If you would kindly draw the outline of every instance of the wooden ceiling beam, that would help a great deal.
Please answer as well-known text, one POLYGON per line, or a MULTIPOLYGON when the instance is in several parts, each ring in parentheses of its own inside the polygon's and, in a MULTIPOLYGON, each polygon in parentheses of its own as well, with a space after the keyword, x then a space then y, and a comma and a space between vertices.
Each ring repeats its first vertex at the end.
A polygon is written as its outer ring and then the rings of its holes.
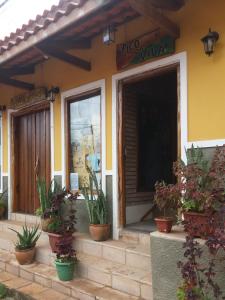
POLYGON ((154 7, 159 8, 164 10, 175 11, 176 11, 180 9, 186 4, 187 0, 148 0, 154 7))
POLYGON ((17 80, 5 77, 5 76, 0 75, 0 83, 6 84, 7 85, 12 86, 23 89, 27 90, 31 90, 34 89, 34 85, 33 84, 22 81, 17 80))
POLYGON ((26 75, 33 74, 35 72, 35 68, 33 64, 23 67, 18 67, 2 68, 0 70, 0 75, 2 75, 4 77, 10 77, 18 75, 26 75))
POLYGON ((63 51, 59 49, 54 47, 54 48, 47 46, 49 47, 46 47, 43 45, 40 44, 36 46, 37 48, 48 56, 56 58, 64 62, 71 64, 84 70, 89 71, 91 70, 91 66, 90 62, 89 62, 74 55, 72 55, 63 51))
POLYGON ((86 38, 81 39, 61 38, 56 38, 58 39, 54 39, 43 42, 43 45, 46 45, 46 47, 51 46, 49 47, 56 48, 61 50, 78 49, 90 49, 91 47, 91 40, 89 39, 84 39, 86 38))
POLYGON ((170 20, 157 9, 151 4, 151 0, 128 0, 132 8, 139 13, 139 14, 150 18, 153 23, 161 28, 167 33, 174 37, 174 38, 178 38, 180 35, 180 31, 178 26, 170 20))

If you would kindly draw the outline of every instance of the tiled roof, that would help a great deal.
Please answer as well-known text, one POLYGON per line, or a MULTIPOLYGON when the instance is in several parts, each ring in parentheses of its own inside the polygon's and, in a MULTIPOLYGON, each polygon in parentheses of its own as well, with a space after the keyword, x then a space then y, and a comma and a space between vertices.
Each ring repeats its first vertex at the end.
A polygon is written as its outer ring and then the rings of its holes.
POLYGON ((58 21, 61 17, 69 15, 73 10, 82 6, 87 0, 60 0, 59 5, 53 5, 50 10, 45 10, 42 15, 37 15, 36 20, 31 20, 26 24, 23 25, 22 28, 16 30, 16 32, 12 33, 7 38, 6 36, 4 40, 0 40, 0 55, 6 51, 17 45, 23 41, 27 40, 31 36, 37 34, 38 31, 47 28, 51 24, 58 21))

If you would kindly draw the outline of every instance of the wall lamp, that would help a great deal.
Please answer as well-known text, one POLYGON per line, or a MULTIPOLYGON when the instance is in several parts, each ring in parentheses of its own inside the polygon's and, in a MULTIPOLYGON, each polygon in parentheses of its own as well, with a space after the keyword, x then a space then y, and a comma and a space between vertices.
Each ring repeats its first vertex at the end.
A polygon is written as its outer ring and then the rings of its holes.
POLYGON ((47 91, 47 99, 52 102, 54 102, 57 94, 59 94, 60 90, 59 87, 53 87, 47 91))
POLYGON ((209 30, 208 34, 201 39, 201 41, 202 41, 204 45, 204 50, 206 55, 207 54, 209 57, 214 51, 216 42, 218 41, 219 37, 219 36, 218 32, 214 31, 213 30, 212 32, 210 27, 209 30))
POLYGON ((115 42, 115 34, 116 30, 115 26, 111 24, 112 25, 108 25, 103 32, 103 43, 107 45, 111 45, 110 44, 115 42))

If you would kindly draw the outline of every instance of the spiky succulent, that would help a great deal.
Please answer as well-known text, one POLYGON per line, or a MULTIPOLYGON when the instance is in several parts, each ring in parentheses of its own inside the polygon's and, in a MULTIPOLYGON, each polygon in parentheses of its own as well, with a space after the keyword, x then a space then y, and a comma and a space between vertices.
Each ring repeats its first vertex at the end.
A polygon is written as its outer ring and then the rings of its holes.
POLYGON ((41 232, 38 233, 39 226, 37 225, 30 227, 29 228, 26 224, 23 226, 22 233, 19 232, 14 229, 10 228, 10 230, 11 230, 17 234, 18 239, 15 245, 16 249, 19 250, 23 250, 30 249, 34 247, 41 234, 41 232))

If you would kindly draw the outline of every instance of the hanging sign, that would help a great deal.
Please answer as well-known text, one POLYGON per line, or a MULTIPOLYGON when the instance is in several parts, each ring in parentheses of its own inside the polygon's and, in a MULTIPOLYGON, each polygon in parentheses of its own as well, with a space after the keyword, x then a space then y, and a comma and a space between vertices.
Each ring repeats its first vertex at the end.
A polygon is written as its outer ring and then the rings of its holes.
POLYGON ((11 97, 10 108, 13 109, 17 109, 25 107, 29 105, 32 105, 41 101, 43 101, 47 100, 47 89, 43 87, 39 88, 38 88, 30 92, 25 93, 15 96, 12 99, 11 97))
POLYGON ((143 36, 127 42, 117 45, 117 51, 116 55, 117 67, 119 70, 127 67, 131 65, 138 64, 151 59, 174 53, 175 51, 175 39, 167 35, 156 38, 149 34, 142 35, 143 36))

